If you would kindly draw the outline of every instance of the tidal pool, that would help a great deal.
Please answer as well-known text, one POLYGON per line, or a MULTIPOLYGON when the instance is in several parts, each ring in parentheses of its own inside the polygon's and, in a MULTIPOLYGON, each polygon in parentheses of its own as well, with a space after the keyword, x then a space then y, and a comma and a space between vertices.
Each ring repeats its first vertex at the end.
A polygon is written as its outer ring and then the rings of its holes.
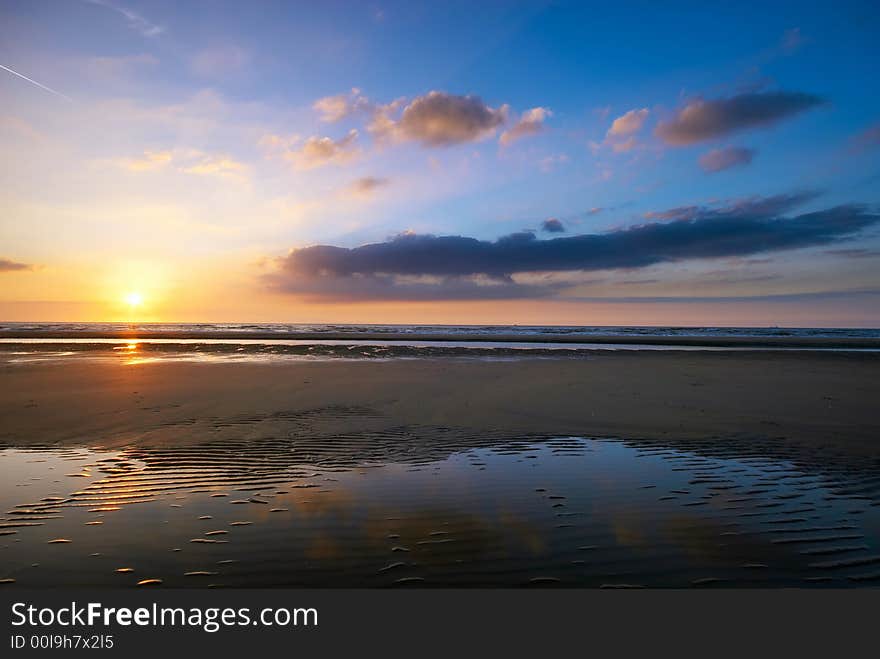
POLYGON ((143 581, 159 587, 246 587, 565 586, 588 587, 863 586, 880 584, 880 469, 877 464, 840 461, 817 448, 808 452, 782 441, 712 440, 678 443, 553 436, 507 437, 448 428, 415 427, 326 438, 309 437, 306 424, 284 437, 107 450, 96 448, 0 449, 0 577, 4 588, 86 586, 133 588, 143 581))

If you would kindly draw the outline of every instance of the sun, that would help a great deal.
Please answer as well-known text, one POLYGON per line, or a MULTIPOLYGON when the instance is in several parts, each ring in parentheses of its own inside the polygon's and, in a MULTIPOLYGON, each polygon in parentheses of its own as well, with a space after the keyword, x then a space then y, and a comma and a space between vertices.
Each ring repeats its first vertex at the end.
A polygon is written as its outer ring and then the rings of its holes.
POLYGON ((133 308, 141 306, 143 303, 143 296, 140 292, 128 292, 124 297, 124 299, 127 305, 133 308))

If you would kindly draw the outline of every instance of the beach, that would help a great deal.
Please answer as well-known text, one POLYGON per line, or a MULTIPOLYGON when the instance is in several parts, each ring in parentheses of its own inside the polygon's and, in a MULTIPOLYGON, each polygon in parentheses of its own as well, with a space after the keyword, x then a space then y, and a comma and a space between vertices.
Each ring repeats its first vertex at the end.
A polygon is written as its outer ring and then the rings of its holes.
POLYGON ((733 350, 579 350, 576 355, 502 351, 500 357, 462 349, 442 357, 368 357, 374 353, 334 345, 334 356, 317 358, 244 350, 211 352, 178 345, 155 351, 145 342, 68 350, 61 343, 22 351, 22 345, 6 346, 0 374, 0 469, 2 583, 7 586, 191 587, 344 586, 573 586, 578 587, 855 586, 876 584, 880 544, 880 453, 877 448, 880 354, 871 351, 733 350))
MULTIPOLYGON (((810 443, 831 441, 843 451, 877 451, 880 354, 847 352, 595 352, 585 359, 526 359, 499 361, 461 359, 278 361, 269 363, 156 360, 138 364, 128 353, 109 360, 72 359, 5 365, 0 373, 2 384, 0 441, 13 446, 64 444, 119 446, 134 442, 197 442, 206 431, 214 436, 222 422, 252 416, 268 419, 277 412, 300 412, 331 406, 371 408, 387 425, 426 424, 524 432, 554 432, 630 438, 689 438, 778 437, 810 443)), ((358 429, 362 422, 354 420, 339 430, 358 429)))

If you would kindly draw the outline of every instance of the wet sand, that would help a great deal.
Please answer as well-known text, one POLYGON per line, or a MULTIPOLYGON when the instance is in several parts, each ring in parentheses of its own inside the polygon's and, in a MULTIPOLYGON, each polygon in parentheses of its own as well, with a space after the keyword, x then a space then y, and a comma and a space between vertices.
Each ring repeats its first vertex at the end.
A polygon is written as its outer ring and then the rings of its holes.
POLYGON ((878 356, 867 353, 633 353, 597 353, 584 358, 495 361, 460 359, 211 362, 145 361, 120 353, 104 360, 81 356, 0 366, 0 584, 5 588, 77 585, 109 587, 421 586, 736 587, 854 587, 880 584, 880 451, 877 447, 878 356))
POLYGON ((839 349, 880 349, 880 339, 864 337, 749 336, 695 336, 638 334, 624 335, 619 334, 539 333, 518 333, 514 334, 469 332, 468 333, 367 331, 276 331, 188 330, 184 338, 179 331, 148 329, 88 330, 66 330, 53 328, 45 330, 0 330, 0 339, 48 339, 53 341, 94 339, 141 340, 169 340, 180 339, 272 341, 276 340, 375 341, 398 342, 430 341, 439 342, 530 343, 625 345, 683 346, 704 347, 839 349))
MULTIPOLYGON (((880 355, 872 353, 804 353, 798 352, 690 353, 676 352, 595 353, 586 359, 549 359, 490 361, 460 359, 279 361, 271 363, 199 363, 162 360, 140 363, 130 355, 119 355, 115 361, 72 359, 0 366, 0 441, 13 446, 77 443, 88 445, 117 446, 139 441, 176 443, 194 441, 205 432, 224 437, 223 422, 254 418, 253 429, 234 431, 257 434, 284 426, 275 415, 333 406, 369 408, 378 414, 370 427, 425 424, 523 432, 552 432, 635 438, 780 437, 807 442, 833 443, 841 449, 868 453, 879 452, 880 355)), ((326 434, 362 428, 363 420, 333 422, 326 434)))

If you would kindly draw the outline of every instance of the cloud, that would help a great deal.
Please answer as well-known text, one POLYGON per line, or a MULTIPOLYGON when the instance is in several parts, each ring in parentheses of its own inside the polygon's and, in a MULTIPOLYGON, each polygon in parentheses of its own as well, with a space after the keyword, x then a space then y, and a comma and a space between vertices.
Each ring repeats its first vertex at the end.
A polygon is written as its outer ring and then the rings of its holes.
POLYGON ((349 187, 347 191, 356 196, 365 197, 369 197, 390 184, 390 180, 386 178, 368 176, 356 179, 349 187))
POLYGON ((342 165, 355 159, 361 153, 356 144, 359 134, 356 129, 352 129, 344 136, 336 140, 328 137, 311 136, 298 146, 299 137, 285 138, 275 135, 266 135, 260 140, 260 144, 271 151, 280 152, 283 158, 291 162, 299 169, 305 170, 318 168, 331 164, 342 165))
MULTIPOLYGON (((475 142, 490 138, 508 121, 509 107, 505 105, 495 108, 489 106, 480 97, 473 95, 457 95, 435 90, 409 100, 402 97, 385 104, 373 102, 356 87, 349 92, 323 97, 314 102, 312 107, 318 114, 320 120, 326 123, 336 123, 358 115, 366 116, 366 129, 378 142, 393 143, 417 142, 427 147, 442 147, 475 142)), ((540 133, 546 121, 552 114, 549 108, 538 106, 523 112, 513 125, 500 134, 499 142, 506 146, 522 138, 540 133)))
POLYGON ((190 69, 197 75, 210 78, 222 78, 241 71, 246 66, 250 59, 249 53, 237 46, 231 45, 207 49, 195 54, 190 63, 190 69))
POLYGON ((629 136, 639 131, 648 117, 649 111, 646 107, 639 110, 630 110, 623 115, 615 119, 606 134, 606 138, 613 138, 629 136))
POLYGON ((394 119, 393 114, 403 102, 399 100, 376 109, 369 130, 379 138, 394 141, 416 141, 427 147, 441 147, 477 141, 490 137, 507 119, 508 109, 506 105, 496 109, 489 107, 477 96, 460 96, 432 90, 427 94, 416 98, 405 107, 399 119, 394 119))
POLYGON ((87 0, 88 2, 111 10, 123 16, 130 28, 140 33, 146 37, 157 37, 165 31, 164 27, 153 23, 134 11, 123 6, 113 3, 108 0, 87 0))
POLYGON ((313 109, 319 113, 321 121, 328 123, 336 123, 358 112, 366 110, 371 111, 373 106, 367 98, 362 95, 359 89, 353 88, 350 93, 324 97, 316 101, 313 105, 313 109))
POLYGON ((170 164, 173 158, 173 152, 169 150, 157 151, 148 151, 144 152, 142 157, 121 160, 119 163, 123 168, 136 172, 145 171, 152 171, 160 169, 170 164))
POLYGON ((397 121, 394 117, 405 104, 405 98, 399 98, 387 104, 377 104, 372 101, 357 88, 352 88, 350 92, 341 94, 323 97, 314 102, 312 107, 319 115, 319 120, 326 123, 335 123, 360 114, 367 115, 367 128, 369 133, 382 140, 389 140, 393 137, 401 137, 395 134, 398 128, 397 121))
POLYGON ((719 204, 713 207, 696 205, 679 207, 657 212, 649 212, 644 214, 645 219, 666 220, 691 220, 703 217, 712 217, 721 218, 733 216, 748 217, 778 216, 788 212, 810 201, 816 199, 820 194, 816 191, 808 190, 763 197, 746 197, 719 204))
POLYGON ((634 137, 630 137, 622 141, 617 141, 611 142, 612 150, 615 152, 621 153, 630 151, 638 146, 638 140, 634 137))
POLYGON ((302 148, 294 153, 294 158, 304 168, 311 168, 323 166, 332 163, 341 164, 349 161, 355 157, 358 152, 355 145, 358 135, 357 129, 352 129, 343 137, 337 140, 326 137, 313 136, 307 139, 302 148))
POLYGON ((517 123, 509 129, 503 132, 500 137, 500 142, 503 146, 507 146, 515 141, 524 137, 540 133, 544 128, 544 121, 553 114, 548 108, 540 107, 536 107, 524 112, 517 123))
POLYGON ((684 146, 760 126, 768 126, 825 103, 824 99, 807 93, 778 91, 747 93, 715 100, 696 99, 678 111, 672 119, 660 123, 654 133, 668 144, 675 146, 684 146))
POLYGON ((29 123, 18 117, 4 115, 0 115, 0 133, 4 133, 9 137, 16 139, 23 139, 35 142, 45 142, 48 138, 29 123))
POLYGON ((563 165, 569 162, 569 158, 567 154, 563 153, 558 154, 552 154, 541 159, 538 163, 539 168, 544 172, 551 172, 559 165, 563 165))
POLYGON ((552 283, 541 285, 523 284, 508 280, 475 276, 421 277, 404 277, 379 274, 352 278, 322 277, 303 282, 293 280, 285 273, 265 275, 264 280, 275 292, 301 295, 311 302, 355 302, 375 300, 420 301, 529 299, 547 296, 549 290, 559 290, 560 285, 552 283))
POLYGON ((844 249, 838 249, 826 250, 825 253, 830 255, 856 259, 871 258, 876 258, 880 257, 880 249, 856 248, 846 248, 844 249))
POLYGON ((715 173, 738 166, 744 166, 751 163, 757 151, 752 149, 740 147, 728 147, 726 148, 714 149, 702 155, 698 161, 701 168, 708 173, 715 173))
POLYGON ((33 269, 33 265, 13 261, 5 258, 0 258, 0 273, 7 272, 29 271, 33 269))
POLYGON ((604 143, 611 146, 612 150, 616 152, 627 152, 639 145, 636 135, 642 128, 649 114, 647 107, 637 110, 631 110, 616 118, 612 123, 606 134, 604 143))
POLYGON ((655 278, 646 278, 648 279, 630 280, 625 280, 617 282, 618 285, 627 286, 631 285, 635 286, 652 284, 661 282, 660 280, 655 278))
MULTIPOLYGON (((546 285, 517 281, 517 276, 526 273, 580 272, 615 269, 634 269, 684 260, 740 257, 800 248, 835 245, 880 222, 880 215, 860 205, 845 205, 790 217, 757 211, 786 208, 785 196, 748 200, 718 209, 692 211, 682 218, 639 225, 600 234, 589 234, 540 240, 532 232, 520 232, 489 241, 454 235, 402 234, 383 242, 352 248, 323 245, 295 249, 277 261, 277 270, 268 279, 274 289, 324 298, 423 299, 453 299, 458 296, 483 297, 548 296, 558 291, 559 282, 546 285)), ((789 195, 787 204, 792 206, 797 195, 789 195)))
POLYGON ((145 151, 142 157, 117 160, 113 163, 131 172, 153 172, 173 167, 174 171, 189 174, 209 176, 218 176, 239 179, 246 178, 247 166, 226 154, 209 154, 197 149, 188 149, 180 148, 172 150, 152 151, 145 151))
POLYGON ((556 218, 548 218, 542 222, 541 228, 543 232, 554 233, 562 233, 566 231, 564 224, 560 220, 556 218))
POLYGON ((585 302, 620 303, 640 304, 653 303, 698 304, 718 302, 743 302, 751 304, 758 302, 780 303, 805 301, 810 302, 846 297, 857 301, 862 304, 874 302, 873 298, 880 296, 880 289, 845 289, 808 292, 758 295, 695 296, 640 296, 618 297, 605 296, 599 297, 570 297, 565 299, 572 301, 585 302))
POLYGON ((228 156, 206 156, 194 163, 181 169, 184 173, 207 176, 216 176, 239 179, 246 178, 246 166, 242 163, 235 160, 228 156))

